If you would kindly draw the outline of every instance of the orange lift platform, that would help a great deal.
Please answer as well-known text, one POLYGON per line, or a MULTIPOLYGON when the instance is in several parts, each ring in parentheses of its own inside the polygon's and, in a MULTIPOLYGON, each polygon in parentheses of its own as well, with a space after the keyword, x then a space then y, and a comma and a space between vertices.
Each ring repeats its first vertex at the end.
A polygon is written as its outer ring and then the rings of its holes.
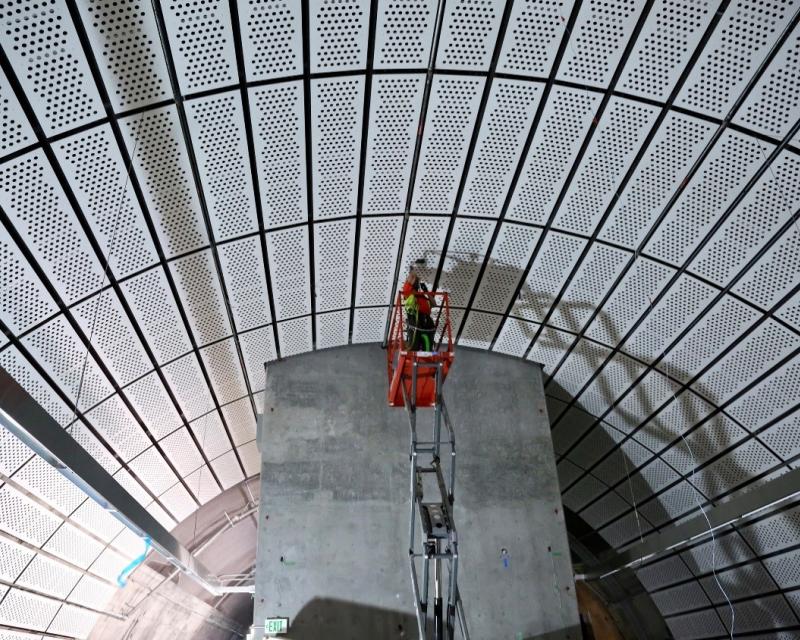
POLYGON ((389 381, 388 403, 392 407, 404 407, 403 387, 415 406, 433 408, 436 404, 437 388, 436 377, 440 376, 439 385, 443 384, 454 358, 448 294, 444 292, 426 292, 431 301, 432 339, 432 351, 412 351, 409 344, 414 329, 407 326, 403 303, 402 294, 398 292, 393 312, 387 347, 387 365, 389 381), (416 368, 416 376, 412 375, 416 368))

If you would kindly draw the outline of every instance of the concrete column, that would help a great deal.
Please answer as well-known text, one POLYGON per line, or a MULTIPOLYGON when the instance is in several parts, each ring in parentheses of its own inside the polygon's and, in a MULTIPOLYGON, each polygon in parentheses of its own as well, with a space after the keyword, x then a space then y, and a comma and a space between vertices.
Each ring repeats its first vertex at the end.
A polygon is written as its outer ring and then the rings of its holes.
MULTIPOLYGON (((262 467, 254 625, 261 627, 268 616, 290 617, 290 638, 338 640, 348 638, 417 638, 408 562, 408 427, 404 410, 388 408, 385 352, 374 344, 317 352, 268 366, 264 422, 261 434, 262 467)), ((462 550, 458 579, 473 639, 490 638, 580 638, 574 586, 539 367, 522 361, 461 349, 443 389, 456 431, 458 457, 455 515, 462 550)), ((419 411, 419 434, 427 439, 433 419, 432 411, 419 411)))

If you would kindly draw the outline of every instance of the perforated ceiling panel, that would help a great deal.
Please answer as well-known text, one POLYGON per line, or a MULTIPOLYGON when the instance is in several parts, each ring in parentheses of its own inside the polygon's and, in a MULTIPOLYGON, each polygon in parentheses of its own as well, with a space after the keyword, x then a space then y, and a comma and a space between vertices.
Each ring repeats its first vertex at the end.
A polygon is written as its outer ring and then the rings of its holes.
MULTIPOLYGON (((0 59, 0 364, 160 521, 170 527, 259 468, 254 429, 267 362, 316 349, 383 340, 392 295, 412 264, 427 284, 449 292, 458 344, 543 363, 564 503, 612 547, 621 547, 797 466, 800 368, 800 111, 799 0, 582 0, 485 0, 142 1, 22 0, 0 6, 3 49, 0 59)), ((112 517, 59 480, 19 442, 3 431, 0 436, 0 536, 1 624, 62 637, 84 637, 113 593, 114 578, 141 547, 112 517)), ((709 549, 716 548, 721 580, 736 604, 735 634, 795 634, 800 625, 797 523, 786 510, 725 531, 715 545, 703 539, 637 569, 676 638, 722 637, 730 627, 730 612, 713 578, 709 549)))

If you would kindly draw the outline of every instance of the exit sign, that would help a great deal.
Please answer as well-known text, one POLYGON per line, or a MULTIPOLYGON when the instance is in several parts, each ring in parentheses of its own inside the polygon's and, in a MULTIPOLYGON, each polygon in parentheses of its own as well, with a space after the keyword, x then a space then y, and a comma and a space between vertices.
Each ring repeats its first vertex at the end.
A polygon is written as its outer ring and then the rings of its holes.
POLYGON ((265 622, 265 634, 286 634, 288 631, 289 622, 288 618, 267 618, 265 622))

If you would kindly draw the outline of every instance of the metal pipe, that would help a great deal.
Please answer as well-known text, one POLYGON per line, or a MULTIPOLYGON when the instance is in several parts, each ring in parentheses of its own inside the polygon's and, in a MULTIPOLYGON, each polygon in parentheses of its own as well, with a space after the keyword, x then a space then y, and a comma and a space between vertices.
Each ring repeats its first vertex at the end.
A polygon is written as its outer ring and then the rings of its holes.
POLYGON ((414 591, 414 603, 418 626, 419 640, 426 640, 426 634, 425 629, 426 625, 420 609, 419 596, 419 589, 414 558, 409 556, 413 593, 414 591))
POLYGON ((434 618, 435 640, 444 640, 443 631, 442 600, 442 581, 441 570, 442 572, 441 560, 438 556, 440 551, 440 543, 437 539, 435 543, 434 566, 434 618))
POLYGON ((470 640, 467 624, 462 601, 460 596, 460 592, 457 591, 456 604, 457 616, 458 616, 461 629, 464 640, 470 640))

